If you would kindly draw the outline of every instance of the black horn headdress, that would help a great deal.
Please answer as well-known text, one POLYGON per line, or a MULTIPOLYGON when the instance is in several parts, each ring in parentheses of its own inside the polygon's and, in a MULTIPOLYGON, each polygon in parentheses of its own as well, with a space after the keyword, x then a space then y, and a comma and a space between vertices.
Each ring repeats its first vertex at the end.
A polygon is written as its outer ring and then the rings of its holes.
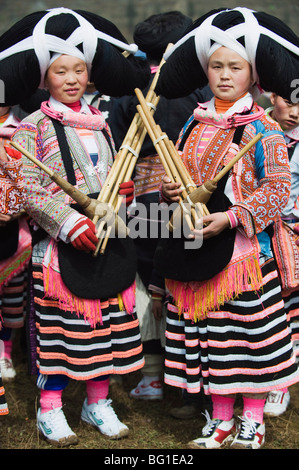
POLYGON ((263 12, 258 12, 239 7, 240 8, 213 10, 196 20, 185 34, 165 56, 166 63, 157 86, 157 92, 169 98, 174 98, 187 95, 196 88, 205 86, 208 82, 206 73, 209 57, 218 47, 225 46, 235 51, 251 64, 256 87, 259 87, 265 91, 274 92, 288 100, 294 90, 294 80, 298 79, 299 63, 299 38, 284 22, 273 16, 263 12))
POLYGON ((65 8, 56 8, 45 11, 37 12, 28 15, 14 25, 0 37, 0 78, 4 84, 4 94, 5 104, 12 105, 20 103, 28 98, 39 88, 44 88, 44 80, 46 71, 54 54, 68 54, 81 58, 86 62, 90 79, 100 92, 112 96, 119 96, 127 94, 133 94, 136 86, 145 87, 149 81, 150 73, 145 63, 137 59, 133 55, 139 48, 134 44, 129 44, 115 25, 111 22, 95 14, 80 10, 72 10, 65 8), (132 54, 129 58, 125 58, 123 54, 124 50, 132 54))

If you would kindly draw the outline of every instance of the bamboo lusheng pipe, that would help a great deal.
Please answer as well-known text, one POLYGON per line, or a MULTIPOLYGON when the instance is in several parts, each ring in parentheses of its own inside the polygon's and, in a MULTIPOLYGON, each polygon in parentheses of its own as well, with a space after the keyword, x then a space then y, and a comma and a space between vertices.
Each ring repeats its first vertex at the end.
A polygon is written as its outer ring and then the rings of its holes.
MULTIPOLYGON (((240 159, 247 152, 263 137, 263 133, 258 133, 255 137, 238 152, 231 160, 212 180, 208 180, 197 188, 193 190, 189 196, 188 200, 184 200, 184 204, 191 200, 194 204, 199 202, 205 206, 208 202, 213 193, 216 189, 218 183, 222 177, 230 171, 233 167, 240 159)), ((169 228, 172 229, 176 226, 176 221, 181 219, 181 211, 179 207, 177 211, 176 209, 173 214, 169 223, 169 228)))
MULTIPOLYGON (((182 195, 183 200, 180 200, 180 204, 172 216, 168 224, 169 230, 173 230, 175 226, 173 220, 178 217, 179 212, 180 221, 182 213, 186 218, 186 209, 183 207, 188 203, 191 208, 190 212, 196 222, 199 218, 195 219, 194 209, 191 205, 195 204, 197 209, 203 216, 209 214, 206 204, 215 190, 218 182, 235 164, 246 152, 262 138, 262 133, 257 134, 219 173, 213 180, 209 180, 197 189, 173 143, 168 138, 166 134, 161 132, 160 128, 156 124, 153 117, 150 116, 145 106, 143 97, 138 88, 134 90, 140 102, 140 107, 137 107, 143 119, 147 121, 148 131, 159 154, 162 159, 162 163, 167 174, 173 182, 181 182, 183 188, 182 195), (171 167, 173 171, 171 174, 171 167), (164 159, 165 155, 166 163, 164 159), (174 164, 176 167, 174 170, 174 164)), ((189 228, 192 229, 192 227, 189 222, 189 228)))
POLYGON ((20 145, 16 142, 10 141, 10 145, 12 146, 22 153, 35 164, 39 167, 66 193, 75 201, 81 206, 85 213, 89 218, 93 217, 95 213, 96 201, 80 191, 72 185, 66 180, 58 175, 55 171, 51 170, 25 149, 20 145))
POLYGON ((208 180, 200 186, 194 190, 190 196, 190 199, 194 202, 200 201, 206 204, 217 187, 217 184, 220 180, 239 160, 245 153, 249 151, 251 147, 255 145, 263 136, 263 133, 258 133, 255 137, 236 154, 232 159, 212 180, 208 180))
POLYGON ((143 95, 139 89, 134 89, 140 103, 141 104, 136 107, 143 120, 145 125, 163 165, 165 172, 172 182, 180 182, 182 186, 182 190, 179 203, 184 216, 190 230, 193 230, 199 218, 197 212, 199 210, 201 217, 207 213, 206 208, 190 203, 191 209, 187 210, 183 203, 184 199, 187 199, 192 190, 196 187, 191 177, 187 171, 181 159, 174 146, 168 138, 167 134, 162 132, 160 127, 156 124, 154 119, 148 111, 143 95))
MULTIPOLYGON (((141 126, 137 131, 137 132, 132 143, 129 147, 134 151, 134 155, 130 150, 127 155, 126 165, 123 164, 118 178, 115 182, 113 187, 111 187, 111 192, 108 198, 108 202, 113 208, 116 214, 117 214, 121 206, 124 197, 118 194, 120 182, 126 182, 130 180, 142 145, 147 132, 146 133, 146 129, 141 126)), ((99 226, 97 231, 97 235, 99 239, 94 255, 95 257, 100 250, 100 254, 104 253, 113 226, 108 227, 105 231, 105 222, 101 222, 99 226), (104 238, 101 236, 104 235, 104 238)), ((154 108, 158 104, 159 97, 155 97, 154 104, 154 108)))
MULTIPOLYGON (((118 195, 119 186, 122 182, 126 182, 130 180, 140 151, 147 132, 138 112, 134 117, 114 162, 101 191, 98 199, 111 205, 117 214, 124 198, 118 195)), ((147 104, 150 108, 150 112, 153 114, 158 104, 160 98, 155 94, 155 89, 159 76, 161 68, 166 61, 162 59, 156 72, 146 96, 146 100, 147 104)), ((99 241, 93 256, 95 256, 99 253, 103 254, 111 232, 111 227, 105 230, 105 222, 99 224, 97 234, 99 241)), ((171 42, 166 49, 167 50, 172 46, 171 42)), ((94 217, 94 223, 98 220, 94 217)))
MULTIPOLYGON (((134 156, 131 151, 129 156, 130 160, 127 164, 127 166, 123 166, 123 172, 125 175, 122 174, 119 176, 120 180, 125 182, 130 180, 142 145, 147 132, 145 128, 140 127, 133 141, 131 147, 134 152, 134 156)), ((112 228, 113 227, 108 227, 104 240, 101 236, 101 233, 104 229, 104 223, 102 223, 98 229, 98 235, 97 235, 100 240, 98 244, 94 253, 95 257, 100 250, 101 255, 104 253, 112 228)), ((119 187, 119 183, 116 182, 110 197, 114 202, 114 210, 117 214, 122 204, 123 196, 118 195, 119 187)), ((154 101, 154 107, 156 107, 159 99, 157 96, 154 101)))
MULTIPOLYGON (((100 193, 99 200, 103 200, 112 206, 117 214, 119 210, 123 199, 123 197, 118 194, 120 183, 129 181, 131 177, 144 140, 147 132, 142 123, 139 115, 136 115, 131 126, 130 125, 131 132, 128 133, 121 147, 122 154, 118 154, 117 159, 118 160, 117 165, 113 165, 107 177, 108 183, 104 191, 100 193), (112 177, 110 180, 109 176, 112 172, 112 177)), ((101 222, 98 228, 97 235, 99 239, 94 255, 95 257, 100 250, 101 255, 104 253, 110 234, 111 228, 106 231, 104 222, 101 222), (103 239, 103 231, 105 237, 103 239)), ((153 113, 160 99, 151 90, 146 97, 151 97, 151 101, 147 100, 153 105, 150 109, 153 113)))
MULTIPOLYGON (((128 149, 133 148, 132 142, 135 137, 140 138, 145 137, 146 133, 143 136, 136 133, 141 133, 140 129, 141 123, 140 116, 136 113, 129 128, 118 153, 117 154, 111 169, 104 183, 98 198, 106 202, 109 200, 115 184, 118 180, 123 181, 123 175, 126 171, 124 167, 124 163, 128 160, 127 156, 133 156, 133 153, 128 149)), ((165 63, 163 59, 156 73, 146 96, 147 101, 153 105, 153 107, 157 106, 159 98, 156 95, 154 91, 160 72, 160 67, 165 63), (154 101, 155 99, 155 103, 151 103, 154 101)))

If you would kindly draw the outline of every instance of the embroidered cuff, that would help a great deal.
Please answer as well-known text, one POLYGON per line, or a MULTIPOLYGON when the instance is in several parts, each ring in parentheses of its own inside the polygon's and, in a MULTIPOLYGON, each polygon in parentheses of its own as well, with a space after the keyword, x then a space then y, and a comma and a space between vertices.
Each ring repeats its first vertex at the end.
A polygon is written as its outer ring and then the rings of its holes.
POLYGON ((236 228, 239 224, 238 220, 233 211, 229 210, 225 212, 225 213, 229 221, 230 229, 236 228))

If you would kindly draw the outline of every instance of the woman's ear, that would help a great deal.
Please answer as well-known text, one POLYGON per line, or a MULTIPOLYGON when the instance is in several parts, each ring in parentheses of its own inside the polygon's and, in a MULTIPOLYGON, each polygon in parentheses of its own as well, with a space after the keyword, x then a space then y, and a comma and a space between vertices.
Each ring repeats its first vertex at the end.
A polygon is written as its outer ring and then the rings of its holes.
POLYGON ((274 107, 275 101, 275 99, 277 95, 275 93, 271 93, 270 100, 271 103, 274 107))

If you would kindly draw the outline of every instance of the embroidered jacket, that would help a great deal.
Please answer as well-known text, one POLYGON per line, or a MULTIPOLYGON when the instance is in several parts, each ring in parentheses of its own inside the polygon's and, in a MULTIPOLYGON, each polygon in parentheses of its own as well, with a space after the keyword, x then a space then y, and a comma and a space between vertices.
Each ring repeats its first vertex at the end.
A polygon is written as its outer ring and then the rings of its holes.
MULTIPOLYGON (((239 148, 243 148, 260 131, 263 135, 262 139, 243 156, 230 172, 230 182, 231 188, 230 199, 233 203, 230 208, 234 213, 249 238, 264 231, 281 212, 288 202, 290 191, 291 180, 287 149, 280 126, 265 114, 259 119, 246 125, 239 148)), ((186 141, 182 158, 196 184, 200 185, 208 179, 212 179, 228 162, 224 159, 233 140, 234 128, 222 129, 199 122, 191 132, 186 141), (201 154, 199 147, 201 140, 210 131, 212 135, 201 154), (215 161, 219 162, 220 155, 220 165, 216 165, 215 161)), ((193 115, 181 131, 177 145, 179 145, 188 127, 194 120, 193 115)), ((253 107, 252 112, 256 112, 257 108, 253 107)))
MULTIPOLYGON (((4 214, 13 215, 21 211, 23 203, 23 188, 24 184, 23 180, 22 165, 20 160, 12 159, 10 156, 7 162, 0 161, 0 213, 4 214)), ((0 127, 0 140, 3 145, 7 145, 14 131, 21 121, 10 111, 7 119, 0 127)))
MULTIPOLYGON (((65 192, 52 181, 50 177, 24 156, 23 161, 23 169, 25 181, 24 193, 25 197, 24 209, 34 220, 40 226, 53 238, 58 239, 61 228, 76 211, 68 205, 73 202, 65 192)), ((65 126, 66 136, 72 158, 77 183, 76 187, 85 194, 95 193, 100 191, 113 162, 113 156, 109 145, 102 131, 93 131, 98 148, 99 162, 95 168, 89 154, 74 127, 65 126)), ((55 131, 51 119, 40 110, 38 110, 23 120, 13 136, 13 140, 25 148, 40 161, 66 179, 66 174, 55 131)), ((108 125, 106 123, 105 128, 109 134, 114 154, 115 150, 108 125)))

